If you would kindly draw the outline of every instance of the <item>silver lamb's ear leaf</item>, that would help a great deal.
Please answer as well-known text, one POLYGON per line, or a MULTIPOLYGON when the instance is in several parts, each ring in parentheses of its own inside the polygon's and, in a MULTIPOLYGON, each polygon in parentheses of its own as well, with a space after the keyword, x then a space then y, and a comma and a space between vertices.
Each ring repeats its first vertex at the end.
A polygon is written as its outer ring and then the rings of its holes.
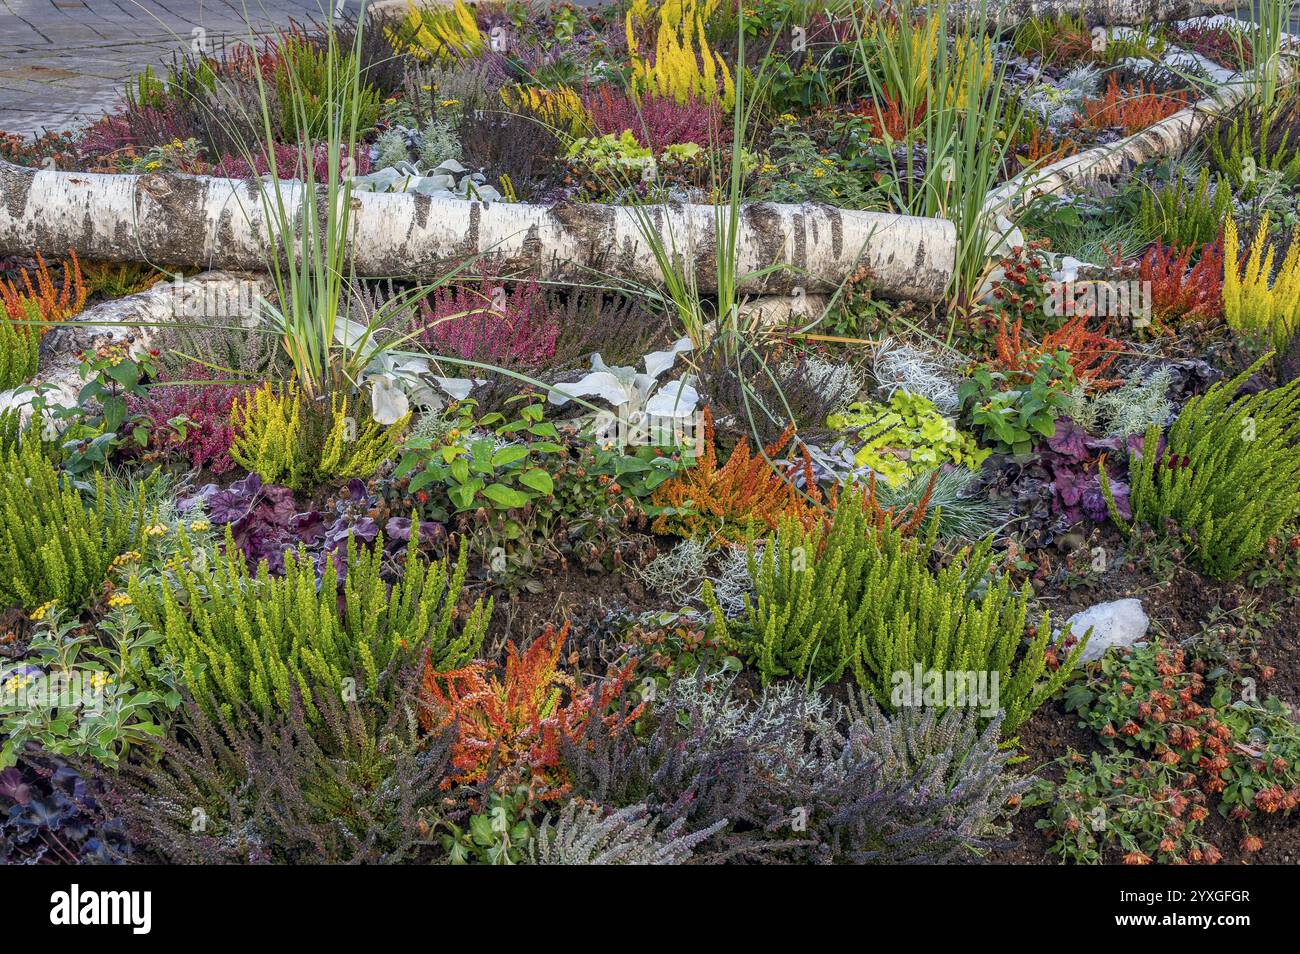
POLYGON ((449 395, 456 400, 463 400, 467 398, 470 392, 477 382, 471 379, 442 377, 434 376, 433 380, 449 395))
POLYGON ((615 374, 606 370, 592 372, 577 382, 553 385, 548 392, 548 402, 560 406, 567 403, 570 398, 594 396, 602 398, 617 407, 626 401, 629 395, 627 385, 615 374))
POLYGON ((669 350, 653 352, 644 356, 644 364, 647 374, 656 379, 674 364, 677 355, 683 352, 692 350, 693 345, 688 337, 683 337, 674 342, 669 350))
POLYGON ((689 375, 677 381, 668 382, 660 386, 656 392, 645 404, 644 409, 647 414, 656 417, 666 417, 681 418, 688 417, 694 413, 700 397, 689 375))
POLYGON ((410 408, 410 403, 405 391, 387 376, 376 376, 371 379, 372 416, 377 423, 386 426, 394 424, 407 414, 410 408))

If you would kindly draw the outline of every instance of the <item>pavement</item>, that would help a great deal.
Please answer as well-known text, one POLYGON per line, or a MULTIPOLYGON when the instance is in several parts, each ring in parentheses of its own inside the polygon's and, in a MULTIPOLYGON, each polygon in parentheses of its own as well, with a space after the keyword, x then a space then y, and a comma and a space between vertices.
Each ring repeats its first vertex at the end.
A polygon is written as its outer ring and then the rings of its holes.
MULTIPOLYGON (((125 81, 148 65, 167 64, 178 50, 194 48, 194 44, 211 44, 205 49, 220 49, 222 42, 247 37, 249 29, 262 34, 290 23, 325 19, 336 0, 0 0, 0 131, 34 136, 46 127, 57 130, 96 119, 120 100, 125 81)), ((355 7, 357 0, 342 0, 355 7)))

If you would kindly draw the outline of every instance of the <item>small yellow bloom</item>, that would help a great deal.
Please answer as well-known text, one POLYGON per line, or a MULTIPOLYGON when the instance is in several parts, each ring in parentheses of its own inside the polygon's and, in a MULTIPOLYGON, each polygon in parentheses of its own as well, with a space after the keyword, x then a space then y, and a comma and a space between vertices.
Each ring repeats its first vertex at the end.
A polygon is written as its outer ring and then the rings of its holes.
POLYGON ((760 171, 765 174, 769 174, 773 173, 777 171, 777 167, 773 164, 769 162, 770 163, 766 163, 762 166, 760 171))
POLYGON ((161 167, 161 162, 158 160, 151 160, 144 165, 147 170, 155 170, 161 167))
POLYGON ((132 599, 128 594, 122 593, 116 593, 108 598, 108 606, 114 608, 122 607, 132 605, 132 599))
POLYGON ((38 607, 30 614, 29 619, 32 621, 38 621, 43 620, 48 613, 56 604, 57 600, 52 600, 38 607))
POLYGON ((102 689, 114 681, 110 674, 102 672, 94 672, 90 679, 90 684, 93 689, 98 690, 102 689))
POLYGON ((149 537, 159 537, 167 534, 168 530, 165 524, 155 524, 146 528, 144 532, 149 537))
POLYGON ((812 176, 815 178, 821 178, 825 176, 825 170, 819 167, 820 168, 815 168, 812 172, 812 176))
POLYGON ((137 562, 141 559, 141 555, 139 551, 132 550, 124 553, 115 558, 110 565, 110 570, 117 569, 130 563, 137 562))
POLYGON ((28 675, 15 675, 5 682, 4 688, 6 692, 16 692, 23 689, 32 683, 33 679, 28 675))
POLYGON ((783 113, 778 117, 780 122, 784 124, 792 124, 797 122, 797 117, 791 113, 783 113))
POLYGON ((460 101, 456 99, 445 99, 440 102, 440 108, 451 108, 460 105, 460 101))
POLYGON ((204 532, 210 529, 210 524, 208 520, 204 519, 196 519, 190 523, 190 530, 193 532, 204 532))

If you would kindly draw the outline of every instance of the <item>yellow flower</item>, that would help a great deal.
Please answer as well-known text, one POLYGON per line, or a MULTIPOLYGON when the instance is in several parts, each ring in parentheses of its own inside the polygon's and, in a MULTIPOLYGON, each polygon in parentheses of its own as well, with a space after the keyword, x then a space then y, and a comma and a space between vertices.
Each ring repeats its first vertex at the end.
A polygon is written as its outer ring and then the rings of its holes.
POLYGON ((5 682, 4 688, 6 692, 15 692, 22 689, 31 684, 33 680, 30 675, 15 675, 5 682))
POLYGON ((834 166, 834 161, 828 158, 823 158, 819 161, 824 165, 829 166, 834 166))
POLYGON ((149 160, 145 165, 146 170, 155 170, 161 167, 161 162, 158 160, 149 160))
POLYGON ((812 176, 815 178, 822 178, 825 174, 825 170, 819 167, 820 168, 815 168, 812 172, 812 176))
POLYGON ((778 117, 779 121, 784 124, 792 124, 797 122, 797 118, 794 114, 786 112, 782 114, 778 117))
POLYGON ((43 620, 48 613, 55 605, 58 600, 51 600, 35 609, 29 616, 30 621, 38 621, 43 620))
POLYGON ((208 520, 204 519, 196 519, 190 523, 190 530, 193 532, 203 532, 210 529, 210 524, 208 520))
POLYGON ((439 102, 440 108, 451 108, 460 105, 460 101, 457 99, 446 99, 439 102))
POLYGON ((167 527, 163 524, 155 524, 146 528, 145 531, 146 536, 155 537, 166 535, 168 531, 167 527))
POLYGON ((93 689, 97 690, 105 688, 109 684, 113 682, 113 676, 107 673, 101 672, 94 672, 90 679, 90 684, 93 689))
POLYGON ((114 559, 110 564, 109 570, 117 569, 130 563, 139 561, 142 558, 140 552, 132 550, 125 552, 114 559))
POLYGON ((765 174, 770 174, 777 171, 777 168, 774 164, 765 162, 760 171, 765 174))
POLYGON ((132 599, 128 594, 122 593, 116 593, 108 598, 108 606, 114 608, 122 607, 132 605, 132 599))

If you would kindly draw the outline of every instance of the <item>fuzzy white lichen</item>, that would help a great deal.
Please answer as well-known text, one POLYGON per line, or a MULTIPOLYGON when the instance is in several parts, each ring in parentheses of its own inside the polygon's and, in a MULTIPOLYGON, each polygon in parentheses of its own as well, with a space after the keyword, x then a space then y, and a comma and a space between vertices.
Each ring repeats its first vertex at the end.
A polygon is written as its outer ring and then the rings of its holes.
POLYGON ((695 539, 687 539, 680 542, 670 551, 660 554, 644 566, 634 570, 635 577, 650 591, 667 597, 683 606, 699 603, 702 582, 707 577, 707 566, 712 553, 706 543, 695 539))
POLYGON ((939 350, 921 348, 908 343, 887 338, 878 345, 873 362, 874 374, 886 399, 899 389, 927 398, 943 414, 953 414, 959 406, 957 391, 961 377, 956 356, 939 350))

